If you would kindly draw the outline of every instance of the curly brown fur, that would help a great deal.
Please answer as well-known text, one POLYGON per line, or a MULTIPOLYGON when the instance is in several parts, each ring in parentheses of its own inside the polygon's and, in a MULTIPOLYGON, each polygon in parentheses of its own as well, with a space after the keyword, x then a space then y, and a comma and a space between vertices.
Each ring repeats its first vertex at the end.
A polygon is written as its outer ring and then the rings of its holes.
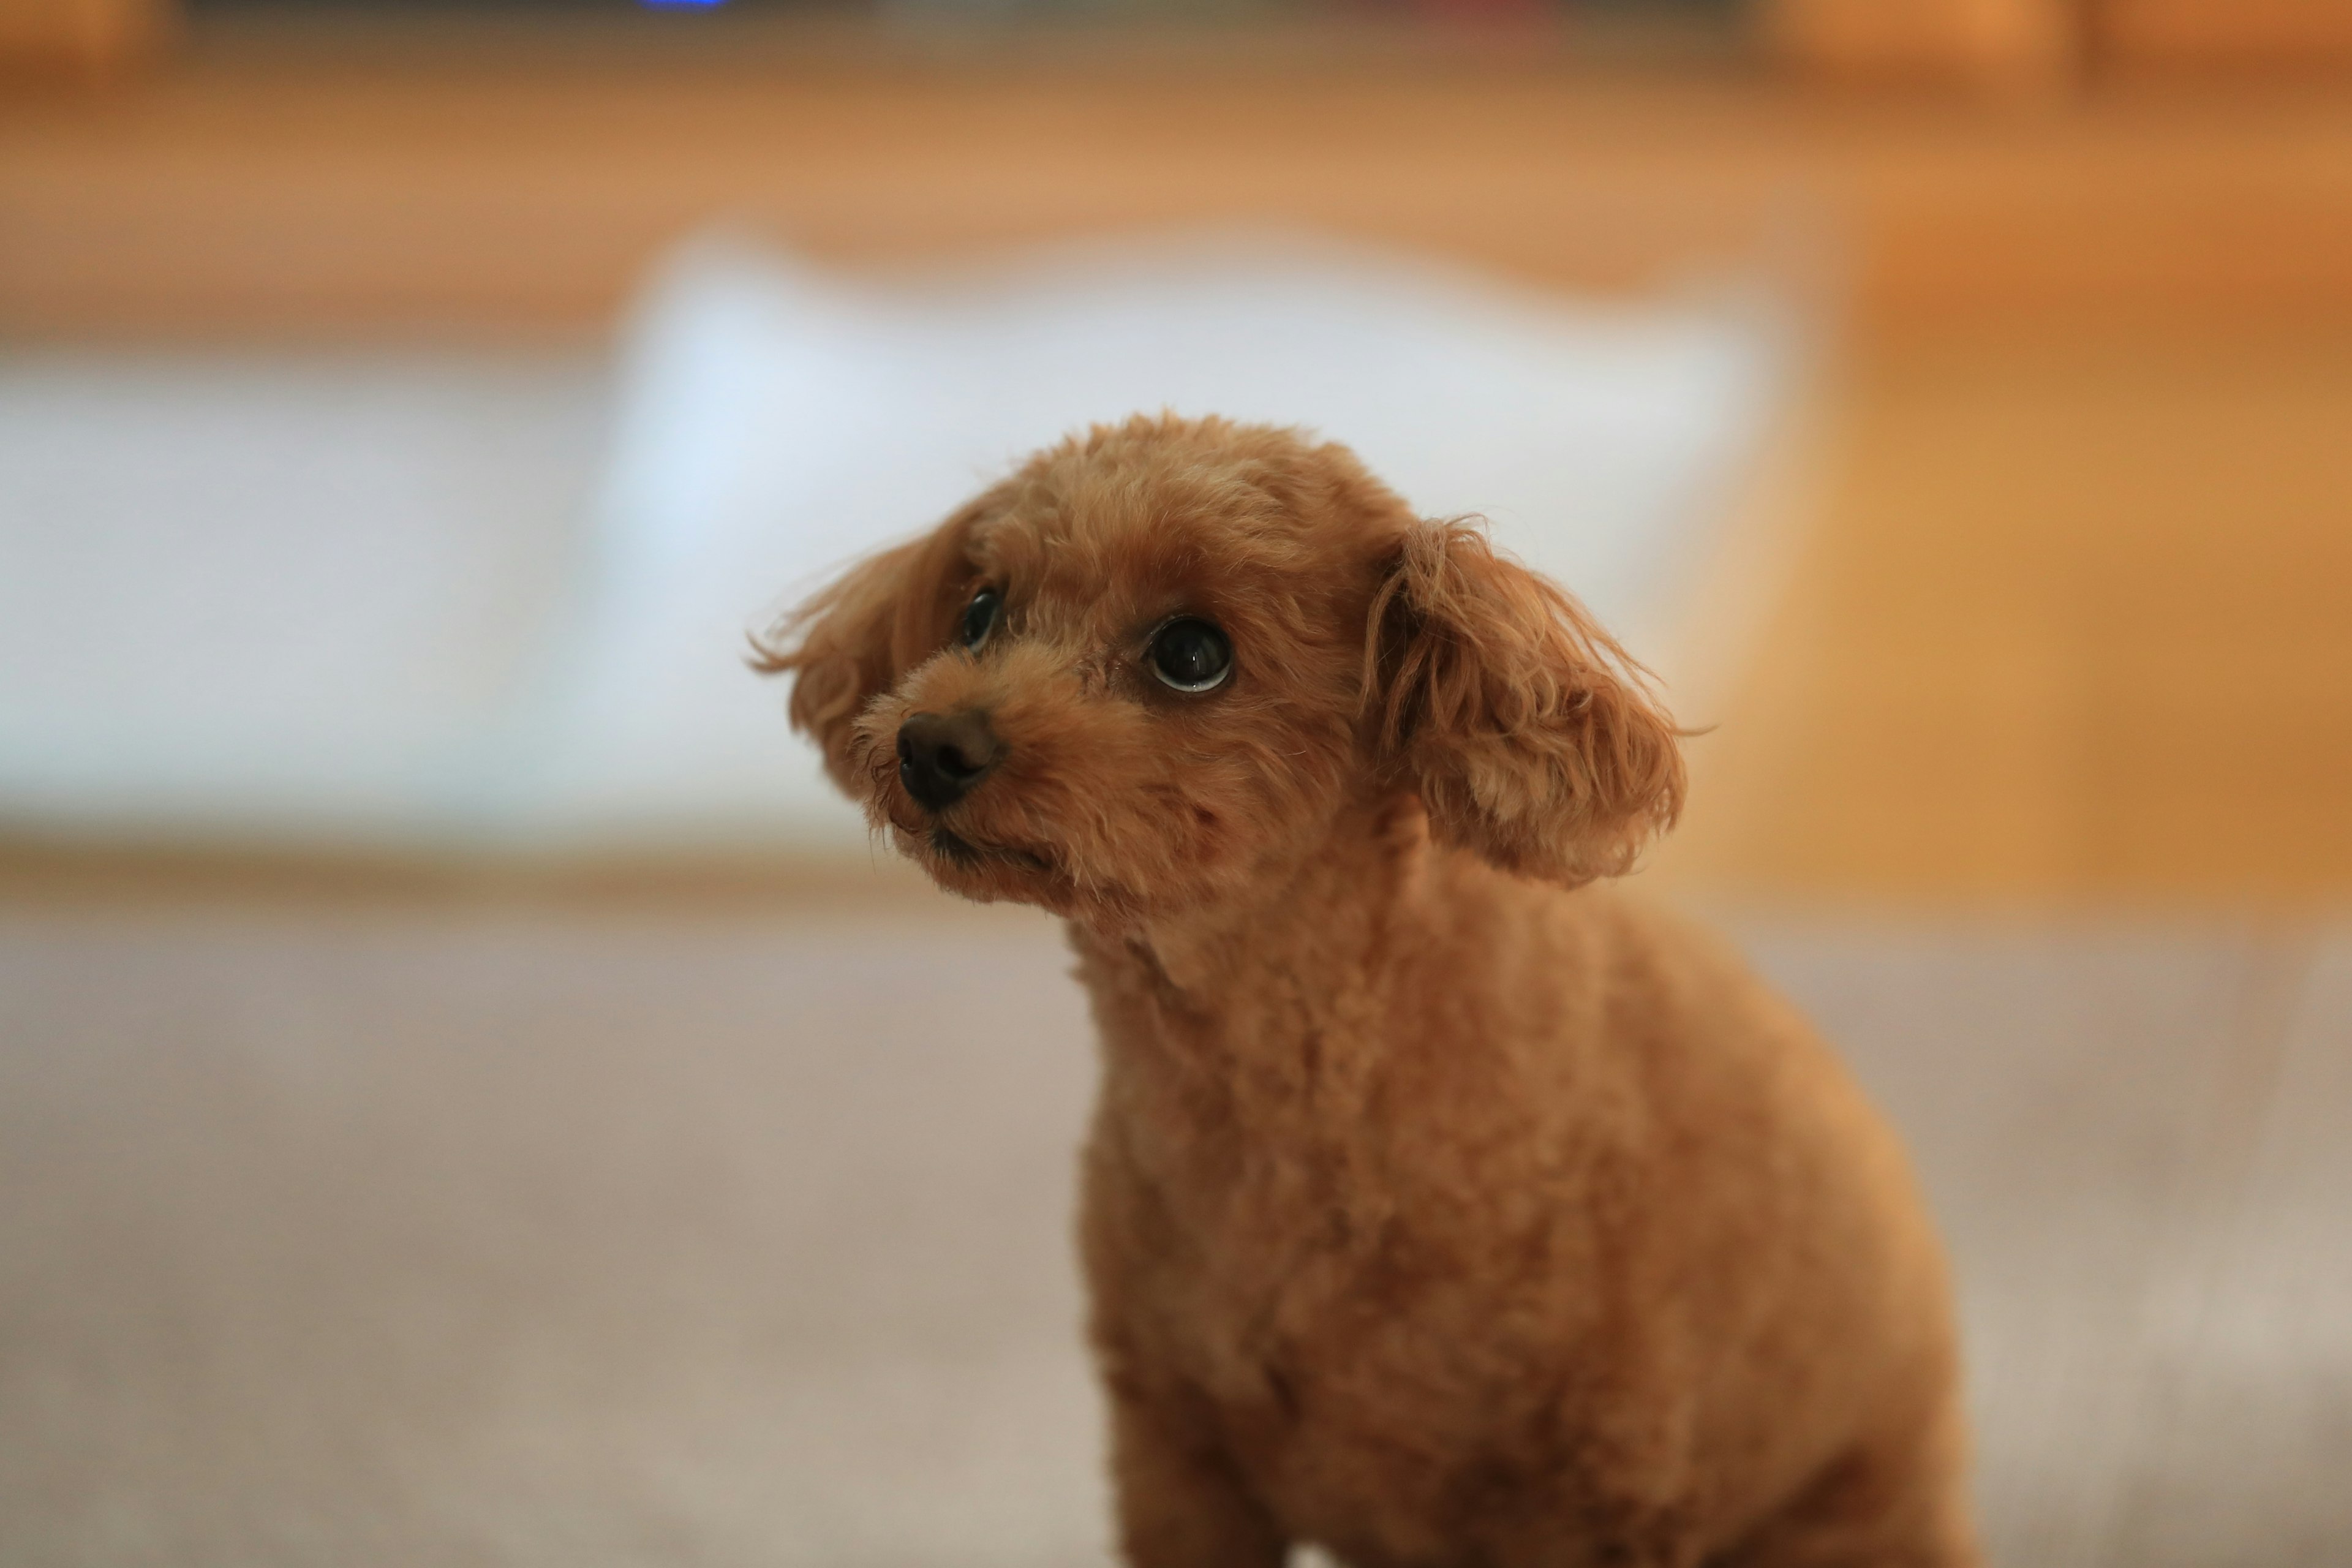
POLYGON ((1807 1026, 1713 942, 1605 888, 1677 814, 1684 780, 1674 730, 1627 658, 1566 594, 1497 553, 1468 525, 1419 521, 1346 451, 1276 429, 1165 418, 1098 428, 1038 456, 926 538, 869 561, 775 630, 762 662, 797 676, 791 712, 876 825, 954 892, 1034 903, 1066 915, 1103 1037, 1103 1086, 1087 1152, 1082 1228, 1126 1558, 1139 1568, 1247 1568, 1318 1542, 1361 1568, 1517 1568, 1594 1564, 1951 1568, 1971 1563, 1952 1337, 1940 1255, 1895 1142, 1807 1026), (984 715, 995 763, 968 794, 932 811, 908 792, 896 746, 911 715, 984 715), (1150 637, 1176 615, 1207 618, 1231 636, 1232 676, 1209 692, 1171 690, 1150 672, 1150 637), (1003 594, 1003 620, 973 653, 955 629, 981 587, 1003 594))

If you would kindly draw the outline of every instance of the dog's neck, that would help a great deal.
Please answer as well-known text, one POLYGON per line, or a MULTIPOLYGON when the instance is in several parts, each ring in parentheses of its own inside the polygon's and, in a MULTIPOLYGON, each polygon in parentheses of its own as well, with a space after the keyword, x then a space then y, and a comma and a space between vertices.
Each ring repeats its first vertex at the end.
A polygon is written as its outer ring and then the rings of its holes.
POLYGON ((1399 801, 1348 814, 1324 840, 1257 887, 1251 901, 1122 928, 1073 924, 1072 936, 1105 1041, 1101 1114, 1119 1127, 1114 1145, 1133 1178, 1159 1189, 1177 1224, 1214 1232, 1236 1213, 1295 1213, 1318 1242, 1379 1237, 1399 1201, 1380 1143, 1402 1122, 1370 1110, 1394 1075, 1413 1066, 1391 1055, 1411 1035, 1387 1029, 1395 955, 1414 950, 1444 869, 1418 802, 1399 801), (1255 1197, 1235 1208, 1228 1202, 1237 1184, 1255 1184, 1255 1197))
POLYGON ((1360 989, 1349 983, 1376 966, 1422 903, 1433 854, 1425 813, 1411 797, 1391 797, 1349 805, 1313 847, 1252 880, 1252 897, 1108 927, 1073 922, 1074 945, 1108 978, 1146 990, 1165 1012, 1207 1024, 1260 1003, 1268 987, 1283 992, 1288 1007, 1308 1010, 1360 989))

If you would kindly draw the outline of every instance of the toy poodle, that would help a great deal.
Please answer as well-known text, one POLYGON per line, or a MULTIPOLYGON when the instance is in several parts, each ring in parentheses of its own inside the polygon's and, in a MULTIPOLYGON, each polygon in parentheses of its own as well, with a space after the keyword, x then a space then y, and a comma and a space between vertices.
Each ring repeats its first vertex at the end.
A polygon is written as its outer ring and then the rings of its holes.
POLYGON ((864 562, 760 638, 761 667, 794 675, 789 712, 875 825, 951 892, 1036 904, 1064 916, 1101 1036, 1100 1099, 1085 1151, 1080 1231, 1094 1343, 1109 1405, 1118 1539, 1134 1568, 1260 1568, 1310 1542, 1360 1568, 1566 1568, 1570 1565, 1946 1568, 1977 1562, 1963 1492, 1963 1426, 1945 1264, 1901 1149, 1809 1026, 1714 941, 1608 886, 1677 815, 1685 783, 1675 729, 1631 659, 1567 593, 1495 550, 1474 525, 1418 518, 1342 447, 1225 420, 1137 417, 1046 449, 921 538, 864 562))

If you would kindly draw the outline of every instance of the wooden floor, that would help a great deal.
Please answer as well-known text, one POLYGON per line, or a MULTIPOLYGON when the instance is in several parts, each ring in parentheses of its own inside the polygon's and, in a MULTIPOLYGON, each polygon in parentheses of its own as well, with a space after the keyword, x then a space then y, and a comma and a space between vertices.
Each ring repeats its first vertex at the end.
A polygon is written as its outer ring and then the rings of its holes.
POLYGON ((598 331, 666 243, 713 218, 772 229, 824 257, 880 260, 1078 231, 1217 219, 1300 221, 1445 252, 1519 276, 1564 283, 1622 281, 1759 245, 1814 258, 1844 276, 1869 333, 2011 325, 2352 324, 2352 91, 2337 86, 2109 86, 2082 97, 2025 100, 1824 94, 1735 67, 1602 71, 1554 54, 1434 61, 1229 46, 1221 53, 848 50, 781 34, 716 57, 471 39, 297 46, 232 35, 118 92, 0 98, 0 331, 45 335, 598 331))
POLYGON ((1754 894, 1998 903, 2328 904, 2352 893, 2352 333, 2218 333, 2207 329, 2126 335, 1991 334, 1864 347, 1837 383, 1813 538, 1742 694, 1693 750, 1701 783, 1666 868, 1693 884, 1754 894))
MULTIPOLYGON (((236 1568, 261 1562, 579 1568, 647 1563, 1065 1568, 1103 1562, 1103 1471, 1066 1227, 1092 1056, 1081 1004, 1047 922, 930 900, 887 912, 784 915, 188 905, 173 910, 0 907, 0 1559, 20 1564, 236 1568)), ((2352 1561, 2352 929, 2219 923, 1748 921, 1738 928, 1763 965, 1825 1025, 1909 1136, 1958 1260, 1971 1367, 1982 1518, 2000 1568, 2264 1568, 2352 1561)))

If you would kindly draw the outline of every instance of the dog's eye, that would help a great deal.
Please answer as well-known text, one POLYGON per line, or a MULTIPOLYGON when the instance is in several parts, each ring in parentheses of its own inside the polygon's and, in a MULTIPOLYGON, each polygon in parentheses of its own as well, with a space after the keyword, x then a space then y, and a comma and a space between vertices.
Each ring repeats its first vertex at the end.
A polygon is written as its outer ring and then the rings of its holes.
POLYGON ((1154 674, 1164 684, 1181 691, 1203 692, 1222 685, 1232 672, 1231 643, 1221 630, 1206 621, 1183 617, 1165 625, 1154 635, 1148 655, 1154 674))
POLYGON ((960 639, 966 649, 976 651, 985 643, 999 617, 1003 602, 1001 593, 992 588, 982 588, 965 609, 960 626, 960 639))

